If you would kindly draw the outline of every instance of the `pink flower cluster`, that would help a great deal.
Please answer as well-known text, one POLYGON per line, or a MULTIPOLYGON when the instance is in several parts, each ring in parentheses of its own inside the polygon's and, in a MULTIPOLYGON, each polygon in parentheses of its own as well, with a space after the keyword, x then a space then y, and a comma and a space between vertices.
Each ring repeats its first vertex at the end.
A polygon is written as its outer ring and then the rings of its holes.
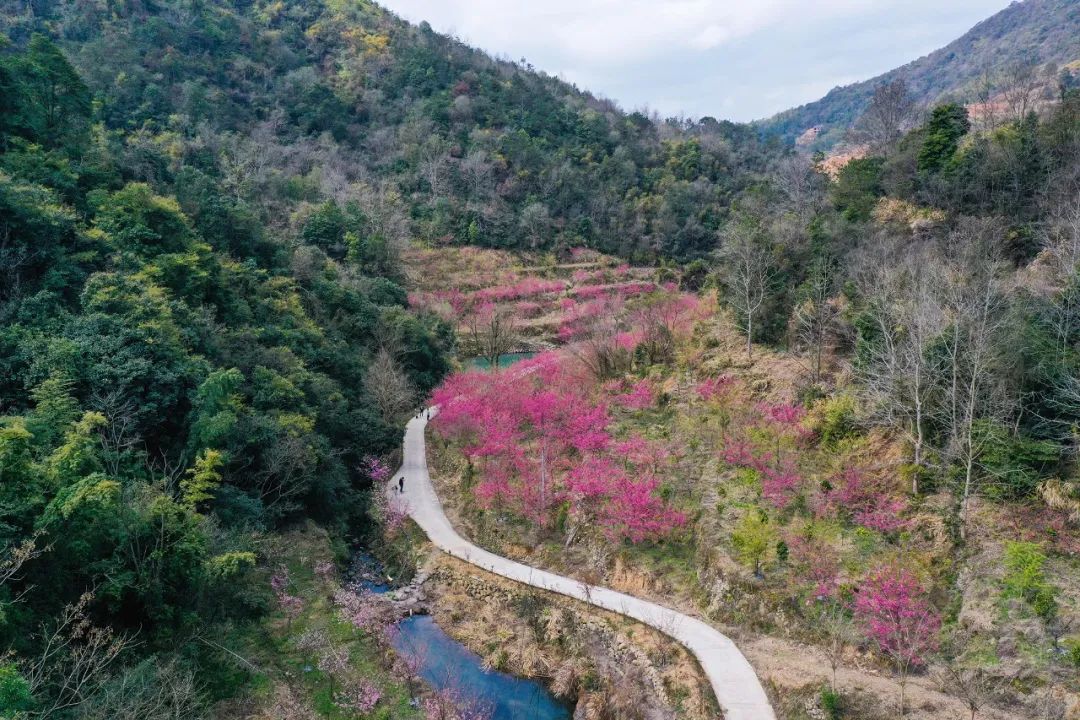
POLYGON ((338 706, 351 712, 363 715, 373 711, 382 697, 382 691, 367 679, 347 685, 344 690, 337 695, 335 702, 338 706))
POLYGON ((830 488, 819 501, 818 512, 823 515, 848 516, 857 524, 887 534, 906 529, 908 522, 902 515, 907 509, 907 501, 891 493, 887 483, 881 479, 873 479, 857 467, 848 467, 830 480, 830 488))
POLYGON ((556 280, 545 280, 537 278, 525 278, 512 285, 503 285, 485 288, 472 293, 467 304, 475 305, 490 302, 503 302, 565 291, 567 286, 565 282, 556 280))
POLYGON ((657 287, 654 283, 645 281, 598 285, 586 285, 571 289, 570 294, 579 299, 594 299, 605 296, 610 295, 626 298, 654 291, 657 287))
MULTIPOLYGON (((608 429, 611 422, 606 403, 593 397, 590 381, 573 361, 558 353, 545 353, 516 364, 513 370, 496 374, 468 372, 450 376, 434 394, 433 401, 442 407, 433 424, 438 432, 461 443, 467 456, 479 467, 480 481, 475 488, 476 497, 486 507, 499 507, 544 526, 549 525, 557 507, 567 502, 574 519, 594 521, 610 537, 638 541, 659 537, 682 525, 685 519, 670 509, 657 492, 662 481, 656 473, 662 463, 661 448, 641 438, 634 438, 637 452, 632 456, 615 451, 616 443, 608 429)), ((643 391, 635 395, 633 402, 643 403, 643 391)))
POLYGON ((941 625, 940 617, 929 601, 927 592, 915 575, 904 567, 885 566, 871 573, 860 586, 854 605, 855 616, 862 622, 869 638, 875 642, 883 653, 905 668, 924 664, 926 654, 935 648, 937 633, 941 625))
POLYGON ((652 407, 656 402, 656 393, 652 383, 648 379, 643 379, 633 384, 629 391, 615 396, 615 402, 625 408, 632 410, 643 410, 652 407))
POLYGON ((360 470, 376 485, 380 485, 386 482, 389 478, 391 473, 391 469, 384 461, 377 457, 373 456, 367 456, 361 461, 360 470))
POLYGON ((544 306, 538 303, 529 301, 524 301, 516 304, 515 309, 516 315, 523 318, 533 318, 542 314, 544 310, 544 306))
POLYGON ((492 716, 492 710, 476 701, 470 700, 459 690, 451 687, 441 689, 424 699, 422 709, 427 720, 490 720, 492 716))
POLYGON ((698 383, 695 389, 697 394, 702 400, 709 401, 719 401, 728 398, 733 390, 735 378, 730 375, 723 375, 706 379, 698 383))
POLYGON ((334 602, 343 618, 357 629, 370 633, 377 633, 384 625, 381 609, 373 593, 366 590, 356 590, 341 588, 334 594, 334 602))

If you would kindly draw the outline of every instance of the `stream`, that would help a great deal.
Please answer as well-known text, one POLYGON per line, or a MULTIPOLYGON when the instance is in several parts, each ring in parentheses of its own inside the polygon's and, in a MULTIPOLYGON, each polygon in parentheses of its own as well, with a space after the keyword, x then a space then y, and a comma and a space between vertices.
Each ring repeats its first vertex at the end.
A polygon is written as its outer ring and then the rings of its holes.
MULTIPOLYGON (((437 690, 453 689, 470 705, 489 711, 491 720, 571 720, 573 713, 573 706, 559 700, 541 683, 484 668, 480 657, 447 634, 430 615, 412 615, 399 621, 393 644, 398 653, 415 659, 419 674, 426 683, 437 690)), ((367 553, 360 551, 355 555, 350 574, 355 584, 376 594, 384 594, 392 589, 377 562, 367 553)))

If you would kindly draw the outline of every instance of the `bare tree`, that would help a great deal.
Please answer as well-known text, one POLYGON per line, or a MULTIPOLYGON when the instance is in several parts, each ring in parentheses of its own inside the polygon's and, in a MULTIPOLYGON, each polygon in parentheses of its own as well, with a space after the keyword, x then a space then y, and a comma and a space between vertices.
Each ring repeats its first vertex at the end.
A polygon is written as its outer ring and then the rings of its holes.
MULTIPOLYGON (((24 564, 38 557, 51 549, 51 545, 43 548, 38 547, 38 539, 42 533, 40 531, 18 544, 9 545, 3 549, 3 553, 0 557, 0 588, 12 581, 17 582, 21 579, 20 572, 24 564)), ((8 607, 21 601, 29 589, 24 587, 19 593, 9 594, 8 598, 0 602, 0 613, 5 613, 8 607)))
POLYGON ((975 720, 978 712, 992 698, 995 687, 992 677, 985 672, 977 668, 964 667, 953 661, 948 661, 938 673, 936 679, 942 691, 962 699, 970 713, 969 720, 975 720))
POLYGON ((267 711, 267 716, 273 720, 316 720, 320 717, 305 699, 303 691, 286 684, 280 684, 275 687, 273 701, 267 711))
POLYGON ((366 371, 364 380, 367 391, 371 395, 385 420, 393 421, 405 410, 411 406, 416 396, 416 391, 409 379, 391 353, 386 347, 381 347, 366 371))
POLYGON ((916 105, 905 80, 899 79, 878 86, 867 108, 857 122, 852 136, 859 142, 866 143, 874 154, 885 155, 914 123, 916 105))
POLYGON ((182 720, 201 716, 202 705, 199 688, 191 671, 183 669, 174 661, 167 662, 147 661, 124 671, 104 685, 94 697, 78 709, 78 720, 182 720))
POLYGON ((473 310, 467 317, 467 331, 466 338, 472 352, 477 356, 485 359, 492 370, 498 370, 500 358, 513 350, 520 340, 515 315, 511 309, 492 304, 485 304, 473 310))
POLYGON ((276 140, 282 119, 280 115, 273 115, 270 120, 257 124, 248 137, 243 138, 234 134, 225 135, 215 142, 220 145, 219 162, 223 178, 223 186, 229 189, 236 200, 242 200, 252 196, 266 179, 275 165, 281 165, 284 161, 285 150, 276 140))
POLYGON ((804 154, 793 153, 777 163, 770 175, 771 182, 781 194, 784 209, 801 218, 806 218, 820 202, 824 196, 822 175, 817 172, 811 158, 804 154))
POLYGON ((1042 233, 1043 246, 1053 273, 1054 292, 1051 302, 1051 317, 1062 359, 1066 356, 1073 338, 1080 329, 1080 196, 1068 201, 1054 205, 1049 221, 1045 226, 1042 233))
POLYGON ((529 239, 531 248, 535 248, 541 245, 546 237, 551 223, 550 213, 546 205, 540 202, 535 202, 528 205, 522 210, 519 222, 520 227, 529 239))
POLYGON ((898 266, 883 264, 876 268, 864 292, 870 299, 867 313, 874 325, 877 341, 868 344, 869 361, 860 367, 862 386, 868 393, 877 418, 884 423, 904 429, 913 448, 912 492, 917 494, 919 477, 924 465, 927 423, 933 417, 941 370, 929 349, 946 327, 938 291, 940 283, 933 271, 940 259, 930 256, 918 256, 898 266))
POLYGON ((432 196, 437 199, 443 196, 446 182, 448 178, 450 166, 449 161, 450 160, 445 141, 436 136, 427 139, 419 149, 419 169, 422 176, 427 180, 432 196))
POLYGON ((994 219, 970 219, 964 221, 950 236, 948 245, 958 251, 949 268, 945 291, 946 315, 952 329, 945 334, 945 349, 949 364, 949 400, 945 409, 951 433, 948 451, 963 467, 959 513, 961 537, 966 537, 966 524, 971 496, 975 489, 977 462, 988 439, 978 428, 984 422, 1001 422, 1008 415, 1008 405, 999 366, 1003 358, 1003 345, 1006 317, 1003 289, 1001 285, 999 254, 1000 229, 994 219))
POLYGON ((475 199, 482 199, 487 198, 491 191, 492 175, 492 169, 486 150, 472 150, 462 161, 459 168, 462 180, 469 197, 475 199))
POLYGON ((126 396, 122 390, 114 389, 105 392, 95 393, 91 399, 91 406, 103 414, 108 422, 98 429, 100 443, 103 451, 102 460, 108 472, 115 477, 119 476, 121 464, 125 457, 143 442, 137 430, 137 411, 134 401, 126 396))
POLYGON ((630 370, 632 363, 632 353, 618 342, 618 337, 624 328, 615 310, 616 304, 602 309, 580 320, 576 329, 573 342, 568 346, 569 351, 578 358, 595 379, 602 380, 611 379, 619 376, 630 370))
POLYGON ((755 319, 766 301, 775 269, 774 259, 758 220, 754 218, 743 217, 729 223, 724 232, 720 249, 720 256, 723 263, 723 280, 726 292, 723 300, 736 311, 745 332, 747 356, 751 360, 755 319))
POLYGON ((977 105, 978 111, 974 116, 981 130, 985 132, 995 129, 998 125, 998 116, 996 92, 996 85, 992 68, 988 64, 984 65, 979 77, 976 92, 977 105))
POLYGON ((47 698, 35 712, 35 717, 45 720, 60 716, 81 705, 102 690, 108 680, 110 668, 117 659, 133 642, 131 636, 115 634, 111 629, 94 625, 88 616, 87 609, 94 595, 85 592, 76 603, 65 608, 55 623, 43 633, 39 644, 41 648, 40 654, 25 666, 24 673, 32 693, 39 698, 47 698))
POLYGON ((826 602, 822 606, 818 620, 820 629, 824 634, 824 642, 821 646, 831 670, 830 687, 835 690, 837 671, 843 660, 846 649, 850 646, 859 642, 860 637, 849 614, 842 604, 837 602, 826 602))
POLYGON ((822 360, 825 348, 836 326, 836 310, 831 301, 835 290, 835 271, 831 258, 816 258, 812 265, 808 278, 804 286, 804 299, 796 308, 794 318, 797 343, 811 355, 812 382, 818 382, 822 375, 822 360))
POLYGON ((318 461, 310 435, 300 428, 280 428, 262 453, 262 468, 254 475, 255 487, 267 510, 276 509, 284 513, 293 507, 294 500, 308 490, 315 474, 318 461))
POLYGON ((1002 77, 1000 94, 1008 114, 1009 120, 1019 122, 1035 109, 1041 93, 1044 88, 1044 83, 1038 71, 1038 67, 1031 62, 1022 61, 1012 65, 1005 70, 1002 77))

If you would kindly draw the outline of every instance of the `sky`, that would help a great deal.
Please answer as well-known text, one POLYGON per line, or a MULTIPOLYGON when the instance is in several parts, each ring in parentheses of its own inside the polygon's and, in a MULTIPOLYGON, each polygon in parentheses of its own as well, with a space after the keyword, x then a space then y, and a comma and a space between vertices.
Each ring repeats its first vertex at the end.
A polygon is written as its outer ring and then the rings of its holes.
POLYGON ((956 39, 973 25, 1009 5, 1009 0, 690 0, 380 0, 383 5, 412 22, 428 21, 434 29, 453 35, 492 54, 514 60, 526 59, 533 66, 616 102, 625 110, 654 109, 664 116, 682 115, 744 121, 761 118, 820 97, 833 87, 867 79, 915 59, 956 39))

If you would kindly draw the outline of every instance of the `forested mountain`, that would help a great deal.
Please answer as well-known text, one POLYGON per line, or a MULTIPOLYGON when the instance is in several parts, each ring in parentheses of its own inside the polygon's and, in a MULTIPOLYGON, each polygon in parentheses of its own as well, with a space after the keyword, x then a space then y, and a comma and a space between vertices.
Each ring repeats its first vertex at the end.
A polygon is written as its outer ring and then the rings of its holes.
POLYGON ((365 488, 383 476, 400 439, 399 420, 445 375, 454 341, 452 329, 434 315, 408 309, 400 252, 409 240, 565 250, 585 244, 639 257, 708 253, 731 203, 770 161, 751 129, 727 123, 669 124, 631 114, 526 67, 498 61, 421 26, 410 26, 370 2, 101 2, 0 3, 0 391, 0 646, 14 654, 0 662, 0 716, 32 712, 34 717, 107 717, 155 702, 176 717, 194 717, 204 701, 230 696, 252 667, 234 675, 235 652, 206 638, 261 618, 272 604, 263 549, 281 530, 309 520, 358 534, 366 526, 365 488))
POLYGON ((104 133, 123 133, 125 170, 135 179, 178 186, 181 204, 197 188, 180 176, 193 170, 222 180, 234 200, 255 206, 275 223, 286 222, 288 202, 332 198, 344 202, 357 184, 369 188, 419 237, 505 247, 565 247, 588 245, 625 255, 694 254, 709 250, 729 201, 749 184, 765 158, 748 127, 710 120, 678 127, 617 110, 614 105, 526 67, 497 60, 422 26, 411 26, 372 3, 216 2, 76 3, 7 3, 1 23, 15 45, 24 44, 32 32, 47 30, 63 48, 100 105, 95 118, 104 133))
POLYGON ((957 40, 919 59, 869 80, 834 89, 821 99, 783 112, 754 124, 767 135, 776 135, 791 143, 809 131, 808 144, 815 149, 827 149, 839 142, 867 107, 876 87, 898 80, 906 82, 915 101, 924 106, 939 101, 973 103, 991 100, 1011 82, 1026 79, 1014 77, 1018 71, 1028 72, 1036 65, 1045 76, 1039 88, 1056 96, 1059 83, 1069 87, 1077 84, 1080 77, 1080 4, 1073 0, 1022 0, 979 23, 957 40))

